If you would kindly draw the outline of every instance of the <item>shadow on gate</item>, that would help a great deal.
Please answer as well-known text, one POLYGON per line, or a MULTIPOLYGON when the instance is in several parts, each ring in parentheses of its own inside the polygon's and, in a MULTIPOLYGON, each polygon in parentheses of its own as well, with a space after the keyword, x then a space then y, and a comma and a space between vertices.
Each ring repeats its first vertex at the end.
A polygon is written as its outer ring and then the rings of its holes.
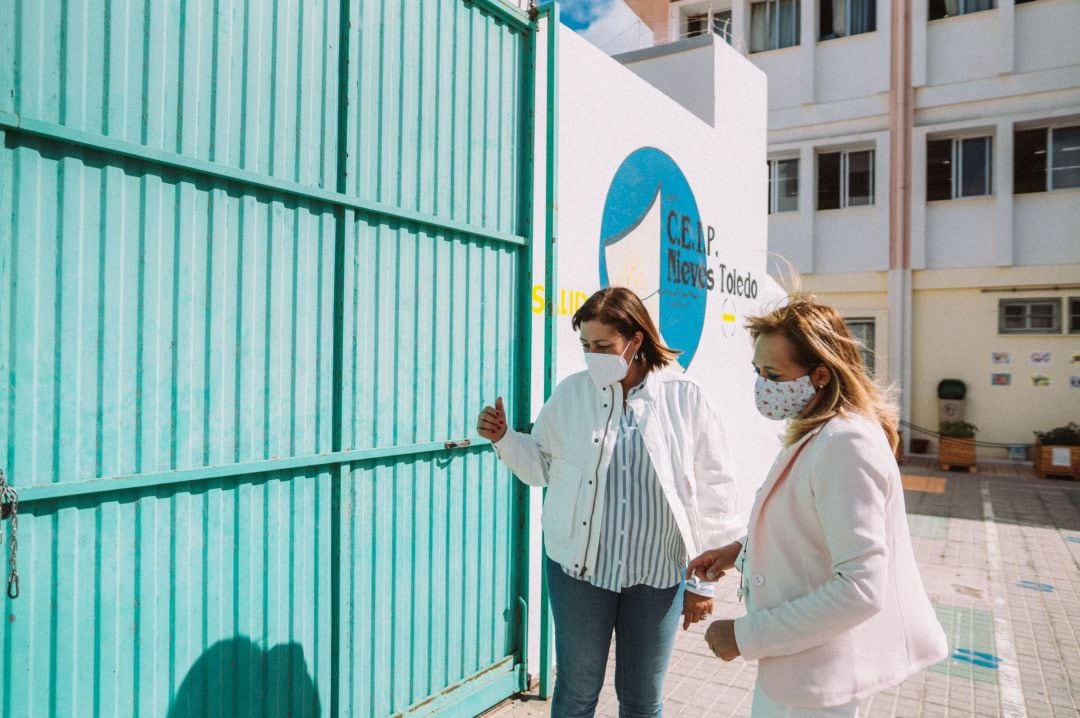
POLYGON ((302 647, 295 643, 278 645, 268 650, 262 649, 246 637, 240 636, 214 644, 194 664, 184 679, 168 712, 168 718, 201 718, 205 716, 220 716, 228 718, 243 716, 300 716, 318 718, 321 714, 321 704, 315 684, 308 671, 302 647))

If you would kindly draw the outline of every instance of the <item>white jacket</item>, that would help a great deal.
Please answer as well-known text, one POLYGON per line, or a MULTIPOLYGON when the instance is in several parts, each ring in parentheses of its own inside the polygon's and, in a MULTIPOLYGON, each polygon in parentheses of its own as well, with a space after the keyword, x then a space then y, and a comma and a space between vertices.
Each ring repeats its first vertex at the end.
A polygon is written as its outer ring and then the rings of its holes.
MULTIPOLYGON (((548 487, 542 517, 546 550, 550 558, 586 578, 596 565, 608 470, 617 437, 623 403, 621 383, 599 389, 586 371, 562 380, 541 410, 530 435, 509 429, 495 445, 498 457, 527 485, 548 487)), ((641 389, 628 398, 650 459, 691 558, 709 547, 727 544, 740 534, 735 511, 736 486, 725 464, 727 446, 723 431, 700 386, 687 376, 664 370, 647 374, 641 389)), ((712 596, 712 586, 689 586, 696 593, 712 596)))
POLYGON ((736 564, 743 572, 743 585, 747 587, 747 615, 735 621, 735 638, 745 660, 759 660, 758 683, 765 694, 775 701, 795 707, 826 707, 861 700, 948 656, 946 638, 923 587, 910 540, 900 473, 880 424, 862 416, 835 417, 781 453, 757 495, 744 548, 736 564))

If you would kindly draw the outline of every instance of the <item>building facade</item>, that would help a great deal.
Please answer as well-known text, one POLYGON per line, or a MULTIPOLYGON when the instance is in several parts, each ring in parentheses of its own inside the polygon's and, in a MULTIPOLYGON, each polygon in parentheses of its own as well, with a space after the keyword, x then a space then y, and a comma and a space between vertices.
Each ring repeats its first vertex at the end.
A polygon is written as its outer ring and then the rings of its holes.
MULTIPOLYGON (((659 1, 638 12, 669 42, 667 64, 681 52, 692 53, 704 36, 729 42, 768 75, 769 244, 777 275, 797 271, 804 287, 838 306, 871 348, 875 374, 899 388, 904 421, 935 432, 940 421, 936 387, 943 378, 962 379, 968 388, 964 419, 978 425, 980 446, 981 458, 1005 457, 1007 446, 1031 443, 1033 432, 1080 420, 1080 44, 1074 40, 1080 21, 1079 0, 785 0, 659 1)), ((651 77, 676 93, 681 80, 651 77)), ((625 56, 632 68, 641 62, 646 51, 625 56)), ((909 427, 904 438, 932 438, 909 427)))

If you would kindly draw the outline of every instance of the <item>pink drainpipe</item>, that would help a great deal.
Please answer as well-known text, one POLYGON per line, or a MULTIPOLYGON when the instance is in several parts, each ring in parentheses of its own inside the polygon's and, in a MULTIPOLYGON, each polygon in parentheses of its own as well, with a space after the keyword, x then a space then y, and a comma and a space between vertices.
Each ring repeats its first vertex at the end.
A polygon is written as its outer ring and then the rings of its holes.
POLYGON ((890 168, 889 185, 890 201, 889 224, 889 269, 910 269, 911 146, 913 119, 913 90, 911 82, 911 35, 910 0, 893 0, 890 4, 891 22, 890 110, 889 115, 890 141, 890 168))

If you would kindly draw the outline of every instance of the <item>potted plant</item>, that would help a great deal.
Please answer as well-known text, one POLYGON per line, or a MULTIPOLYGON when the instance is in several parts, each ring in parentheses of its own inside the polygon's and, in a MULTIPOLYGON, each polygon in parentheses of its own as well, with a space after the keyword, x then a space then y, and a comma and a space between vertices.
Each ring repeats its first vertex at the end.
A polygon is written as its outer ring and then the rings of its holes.
POLYGON ((1080 425, 1070 422, 1069 424, 1043 432, 1035 431, 1036 441, 1033 454, 1034 467, 1039 477, 1045 479, 1049 475, 1060 475, 1080 478, 1080 425))
POLYGON ((976 471, 976 462, 975 437, 978 427, 965 421, 944 421, 939 424, 939 436, 938 453, 939 463, 942 470, 947 470, 952 467, 967 467, 970 473, 976 471))

